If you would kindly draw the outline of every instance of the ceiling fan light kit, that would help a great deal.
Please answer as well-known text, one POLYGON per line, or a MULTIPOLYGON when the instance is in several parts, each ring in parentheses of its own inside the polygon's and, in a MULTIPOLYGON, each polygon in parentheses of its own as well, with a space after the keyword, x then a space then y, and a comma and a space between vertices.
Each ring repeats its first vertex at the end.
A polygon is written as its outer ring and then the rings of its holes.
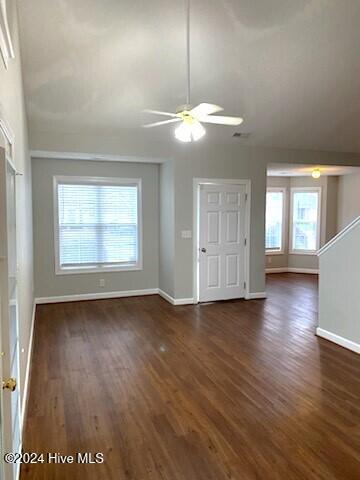
POLYGON ((212 114, 222 111, 224 108, 208 103, 201 103, 193 109, 190 104, 190 0, 186 0, 186 42, 187 76, 187 88, 186 105, 179 107, 177 113, 173 113, 154 110, 144 110, 144 112, 153 114, 169 116, 173 118, 166 120, 144 125, 144 128, 151 128, 167 124, 181 122, 181 123, 175 130, 175 138, 180 141, 188 143, 199 140, 205 135, 206 131, 202 123, 208 123, 221 125, 238 126, 244 121, 241 117, 218 116, 212 114))
POLYGON ((203 137, 206 133, 205 129, 200 122, 194 119, 190 118, 189 120, 183 120, 179 126, 175 130, 175 137, 179 140, 183 142, 189 142, 196 141, 203 137))

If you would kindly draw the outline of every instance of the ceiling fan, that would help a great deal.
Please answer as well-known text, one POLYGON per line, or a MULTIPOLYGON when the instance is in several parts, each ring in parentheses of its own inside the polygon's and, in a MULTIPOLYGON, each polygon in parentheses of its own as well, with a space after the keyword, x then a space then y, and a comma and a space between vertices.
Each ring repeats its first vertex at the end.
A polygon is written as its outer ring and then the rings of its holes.
POLYGON ((240 125, 244 120, 240 117, 236 117, 213 115, 213 114, 224 110, 222 107, 207 103, 202 103, 193 108, 190 103, 190 0, 186 0, 186 49, 187 71, 187 87, 186 104, 177 108, 176 113, 165 112, 156 110, 144 110, 145 113, 149 113, 171 117, 170 119, 148 124, 142 126, 145 128, 150 128, 168 124, 181 122, 175 131, 175 137, 182 142, 186 142, 197 141, 205 135, 206 131, 202 123, 209 123, 223 125, 236 126, 240 125))

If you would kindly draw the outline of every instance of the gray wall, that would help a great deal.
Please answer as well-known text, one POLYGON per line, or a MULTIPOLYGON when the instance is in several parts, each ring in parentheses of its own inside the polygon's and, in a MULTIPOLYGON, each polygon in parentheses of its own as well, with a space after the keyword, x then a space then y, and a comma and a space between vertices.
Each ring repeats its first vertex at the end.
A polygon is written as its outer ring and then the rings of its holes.
POLYGON ((181 144, 173 139, 169 132, 169 141, 162 143, 151 142, 151 138, 142 138, 130 132, 121 132, 117 135, 104 137, 91 135, 31 132, 31 145, 33 149, 42 150, 73 152, 86 152, 130 156, 137 160, 141 158, 157 158, 167 162, 172 161, 173 165, 167 172, 163 171, 162 181, 167 183, 172 177, 173 187, 173 195, 171 187, 166 194, 164 183, 161 185, 162 198, 174 198, 174 206, 162 211, 161 241, 163 247, 167 238, 171 240, 169 246, 174 241, 173 255, 171 246, 168 251, 160 251, 161 277, 160 284, 162 288, 176 298, 191 298, 193 294, 193 243, 191 239, 181 239, 181 230, 193 230, 193 177, 248 179, 252 180, 251 225, 250 252, 251 256, 250 287, 251 292, 263 292, 265 288, 265 280, 264 269, 265 265, 264 242, 266 171, 268 163, 291 163, 327 165, 351 165, 360 166, 360 155, 352 154, 279 149, 241 146, 237 141, 224 145, 213 143, 210 133, 204 140, 194 144, 181 144), (174 233, 166 237, 163 221, 168 222, 174 233))
POLYGON ((174 162, 170 160, 160 165, 160 233, 160 247, 159 284, 159 288, 173 297, 175 292, 174 283, 174 278, 175 238, 174 240, 175 229, 174 220, 175 220, 174 175, 174 162))
POLYGON ((85 161, 79 160, 63 160, 33 159, 33 194, 34 228, 35 282, 35 297, 45 297, 103 292, 136 290, 158 288, 159 280, 159 189, 158 185, 159 165, 153 164, 85 161), (90 176, 105 176, 133 178, 142 178, 143 236, 143 269, 139 271, 56 275, 54 264, 54 229, 53 206, 53 175, 90 176), (105 288, 99 287, 99 279, 105 279, 105 288))
POLYGON ((325 243, 331 240, 338 232, 337 226, 338 206, 338 193, 339 177, 335 176, 328 176, 327 179, 327 199, 326 214, 325 237, 325 243))
MULTIPOLYGON (((250 249, 250 293, 265 292, 265 253, 264 249, 265 227, 265 201, 267 164, 272 163, 295 163, 327 165, 359 165, 360 156, 325 152, 317 152, 264 148, 254 148, 235 145, 213 145, 200 142, 198 144, 184 145, 177 149, 175 163, 175 298, 188 298, 193 296, 193 250, 192 241, 180 237, 181 230, 192 229, 193 219, 193 177, 250 179, 252 183, 250 249)), ((289 260, 290 266, 298 267, 301 258, 303 262, 304 268, 317 268, 318 264, 317 256, 299 256, 291 255, 299 260, 289 260)), ((309 186, 313 179, 306 178, 306 182, 309 186)), ((322 244, 325 240, 325 233, 322 233, 322 244)), ((327 197, 325 192, 325 203, 327 197)))
POLYGON ((18 282, 19 316, 20 367, 20 393, 22 400, 30 338, 33 303, 33 264, 32 241, 32 214, 31 191, 31 171, 28 147, 27 128, 23 94, 21 66, 16 7, 16 2, 7 2, 9 13, 9 23, 15 50, 15 59, 10 59, 7 71, 5 68, 1 57, 0 60, 0 116, 5 118, 15 135, 14 150, 14 160, 16 167, 23 175, 17 178, 17 220, 18 242, 18 282))
POLYGON ((193 294, 193 239, 181 239, 181 230, 193 230, 193 178, 251 179, 251 219, 250 242, 250 292, 265 292, 264 217, 266 181, 266 164, 262 161, 256 161, 254 154, 256 150, 247 149, 241 153, 236 147, 226 146, 214 146, 210 147, 202 144, 191 147, 191 154, 187 152, 186 145, 182 157, 177 159, 175 169, 175 286, 176 298, 191 298, 193 294))
POLYGON ((338 194, 338 204, 337 227, 338 231, 342 230, 345 227, 353 220, 360 215, 360 173, 358 174, 352 174, 339 177, 338 194))

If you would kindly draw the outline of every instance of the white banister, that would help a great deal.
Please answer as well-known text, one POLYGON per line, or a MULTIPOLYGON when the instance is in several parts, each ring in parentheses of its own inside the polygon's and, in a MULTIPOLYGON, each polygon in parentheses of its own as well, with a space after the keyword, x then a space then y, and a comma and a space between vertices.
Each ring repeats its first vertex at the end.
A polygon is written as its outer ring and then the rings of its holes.
POLYGON ((319 257, 331 248, 337 243, 354 228, 359 224, 360 224, 360 216, 356 218, 342 230, 327 243, 316 253, 319 257))

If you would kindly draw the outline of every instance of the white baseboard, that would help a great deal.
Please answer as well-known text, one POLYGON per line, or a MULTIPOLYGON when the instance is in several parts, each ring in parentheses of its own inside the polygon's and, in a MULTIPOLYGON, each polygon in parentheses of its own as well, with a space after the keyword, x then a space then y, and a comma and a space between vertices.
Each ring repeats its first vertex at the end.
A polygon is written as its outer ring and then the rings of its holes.
POLYGON ((174 299, 174 305, 193 305, 195 303, 193 298, 182 298, 178 299, 174 299))
MULTIPOLYGON (((159 295, 173 305, 187 305, 194 304, 196 303, 193 298, 184 298, 176 299, 171 296, 167 293, 160 289, 159 290, 159 295)), ((246 300, 259 299, 263 299, 267 298, 267 296, 266 292, 255 292, 253 293, 249 293, 245 298, 246 300)))
MULTIPOLYGON (((190 305, 195 303, 193 297, 185 298, 175 298, 164 291, 155 287, 154 289, 135 290, 115 292, 110 292, 87 294, 82 294, 47 297, 39 297, 35 298, 35 303, 39 304, 62 303, 89 300, 95 300, 117 298, 137 296, 152 295, 157 294, 173 305, 177 306, 180 305, 190 305)), ((247 294, 246 299, 262 299, 266 298, 266 292, 255 292, 247 294)))
POLYGON ((266 269, 266 273, 293 273, 312 274, 319 274, 319 270, 317 269, 302 268, 286 267, 279 267, 277 268, 268 268, 266 269))
POLYGON ((167 293, 160 289, 159 288, 158 293, 159 295, 173 305, 187 305, 194 304, 194 299, 192 298, 184 298, 176 299, 171 296, 167 293))
POLYGON ((160 289, 159 288, 158 294, 163 298, 170 303, 174 305, 174 303, 175 299, 169 295, 169 294, 164 291, 160 289))
POLYGON ((354 352, 360 354, 360 344, 354 342, 338 335, 318 327, 316 330, 316 335, 337 344, 354 352))
POLYGON ((30 337, 28 346, 27 359, 26 371, 25 375, 24 388, 22 397, 21 414, 21 421, 20 425, 21 437, 22 439, 22 434, 24 426, 26 416, 27 408, 29 393, 29 387, 31 371, 31 366, 33 347, 34 331, 35 323, 36 307, 36 303, 34 299, 33 307, 31 323, 30 332, 30 337))
POLYGON ((286 273, 288 272, 288 268, 286 267, 278 267, 276 268, 266 268, 266 273, 286 273))
POLYGON ((295 268, 289 267, 287 271, 290 273, 295 273, 312 274, 319 274, 319 270, 318 269, 300 268, 295 268))
POLYGON ((266 299, 267 297, 267 296, 266 292, 250 292, 246 295, 245 299, 247 300, 258 299, 266 299))
POLYGON ((127 291, 86 294, 82 294, 47 297, 37 297, 35 300, 36 304, 40 304, 59 303, 79 301, 89 300, 93 300, 117 298, 137 296, 152 295, 158 294, 173 305, 186 305, 194 303, 193 298, 184 298, 176 299, 171 296, 162 290, 157 288, 152 289, 134 290, 127 291))
POLYGON ((85 294, 67 295, 63 296, 43 297, 39 297, 35 299, 36 304, 58 303, 79 301, 88 300, 106 299, 139 296, 159 294, 159 290, 156 288, 152 289, 134 290, 127 291, 111 292, 97 293, 85 294))

